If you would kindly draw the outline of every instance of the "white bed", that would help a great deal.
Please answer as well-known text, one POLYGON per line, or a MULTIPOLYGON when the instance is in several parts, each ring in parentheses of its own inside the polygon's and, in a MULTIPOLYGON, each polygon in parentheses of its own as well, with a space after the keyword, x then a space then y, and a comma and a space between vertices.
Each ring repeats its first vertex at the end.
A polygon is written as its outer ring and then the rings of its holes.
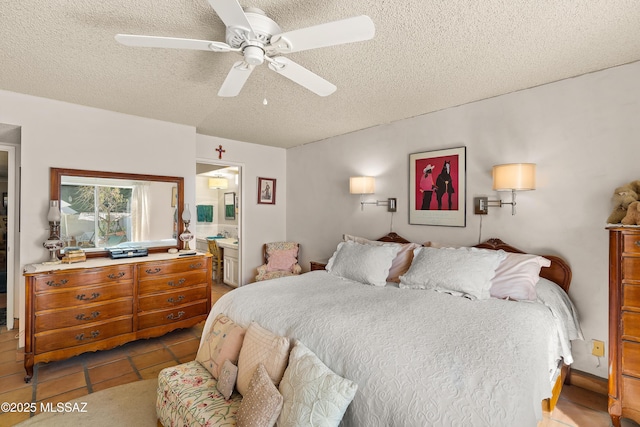
POLYGON ((302 275, 261 282, 241 287, 226 294, 215 304, 203 331, 205 337, 217 313, 223 313, 246 328, 252 320, 275 333, 299 340, 310 349, 334 372, 357 383, 358 390, 343 419, 343 426, 535 426, 542 415, 541 400, 551 397, 553 383, 561 363, 571 364, 570 341, 580 336, 574 309, 563 289, 543 277, 537 286, 544 300, 521 302, 498 299, 475 300, 430 290, 402 289, 393 283, 383 286, 373 286, 342 278, 325 271, 313 271, 302 275))

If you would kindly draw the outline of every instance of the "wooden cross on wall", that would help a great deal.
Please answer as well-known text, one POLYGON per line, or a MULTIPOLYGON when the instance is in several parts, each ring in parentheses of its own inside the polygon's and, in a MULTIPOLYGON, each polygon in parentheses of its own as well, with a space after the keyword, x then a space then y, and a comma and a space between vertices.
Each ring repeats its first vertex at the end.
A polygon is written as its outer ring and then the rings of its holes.
POLYGON ((226 152, 227 151, 222 148, 222 145, 218 145, 220 146, 216 149, 214 150, 217 151, 219 153, 219 157, 217 158, 222 159, 222 153, 226 152))

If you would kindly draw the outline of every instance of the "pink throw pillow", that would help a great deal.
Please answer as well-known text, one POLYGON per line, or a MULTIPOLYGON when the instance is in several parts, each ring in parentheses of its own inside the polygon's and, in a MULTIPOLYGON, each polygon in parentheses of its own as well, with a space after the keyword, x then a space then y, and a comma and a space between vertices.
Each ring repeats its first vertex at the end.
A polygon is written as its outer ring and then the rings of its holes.
POLYGON ((268 260, 267 267, 267 272, 280 271, 292 271, 293 267, 297 261, 297 249, 293 249, 283 250, 278 250, 271 253, 268 260))
POLYGON ((507 253, 507 257, 500 263, 496 270, 495 275, 491 281, 490 296, 497 298, 509 298, 517 300, 536 300, 537 298, 535 287, 540 278, 539 275, 541 267, 549 267, 551 264, 550 260, 540 256, 527 254, 507 253))
POLYGON ((209 334, 203 341, 196 355, 196 361, 200 362, 211 374, 213 378, 218 379, 224 363, 227 360, 234 364, 238 364, 239 355, 244 339, 246 330, 235 323, 225 315, 219 313, 211 327, 209 334))

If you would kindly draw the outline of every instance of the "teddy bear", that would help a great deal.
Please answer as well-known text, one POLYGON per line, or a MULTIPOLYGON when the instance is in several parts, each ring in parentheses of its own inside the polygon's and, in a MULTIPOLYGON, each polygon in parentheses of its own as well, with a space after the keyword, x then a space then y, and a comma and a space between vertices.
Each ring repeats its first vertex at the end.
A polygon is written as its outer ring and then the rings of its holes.
POLYGON ((610 224, 616 224, 620 223, 627 213, 628 206, 639 199, 638 194, 634 189, 634 186, 640 190, 640 180, 615 188, 612 199, 614 203, 614 208, 606 222, 610 224))
POLYGON ((628 207, 627 212, 625 216, 621 221, 622 224, 627 225, 640 225, 640 201, 636 201, 631 203, 628 207))

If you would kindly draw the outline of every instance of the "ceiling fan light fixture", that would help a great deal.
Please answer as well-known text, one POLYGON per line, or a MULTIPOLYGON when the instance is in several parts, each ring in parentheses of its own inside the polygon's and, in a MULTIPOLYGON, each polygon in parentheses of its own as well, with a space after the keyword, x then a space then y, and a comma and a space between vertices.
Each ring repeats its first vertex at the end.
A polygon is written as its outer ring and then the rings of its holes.
POLYGON ((247 45, 243 50, 244 57, 246 62, 251 65, 261 65, 264 61, 264 51, 261 47, 253 45, 247 45))

